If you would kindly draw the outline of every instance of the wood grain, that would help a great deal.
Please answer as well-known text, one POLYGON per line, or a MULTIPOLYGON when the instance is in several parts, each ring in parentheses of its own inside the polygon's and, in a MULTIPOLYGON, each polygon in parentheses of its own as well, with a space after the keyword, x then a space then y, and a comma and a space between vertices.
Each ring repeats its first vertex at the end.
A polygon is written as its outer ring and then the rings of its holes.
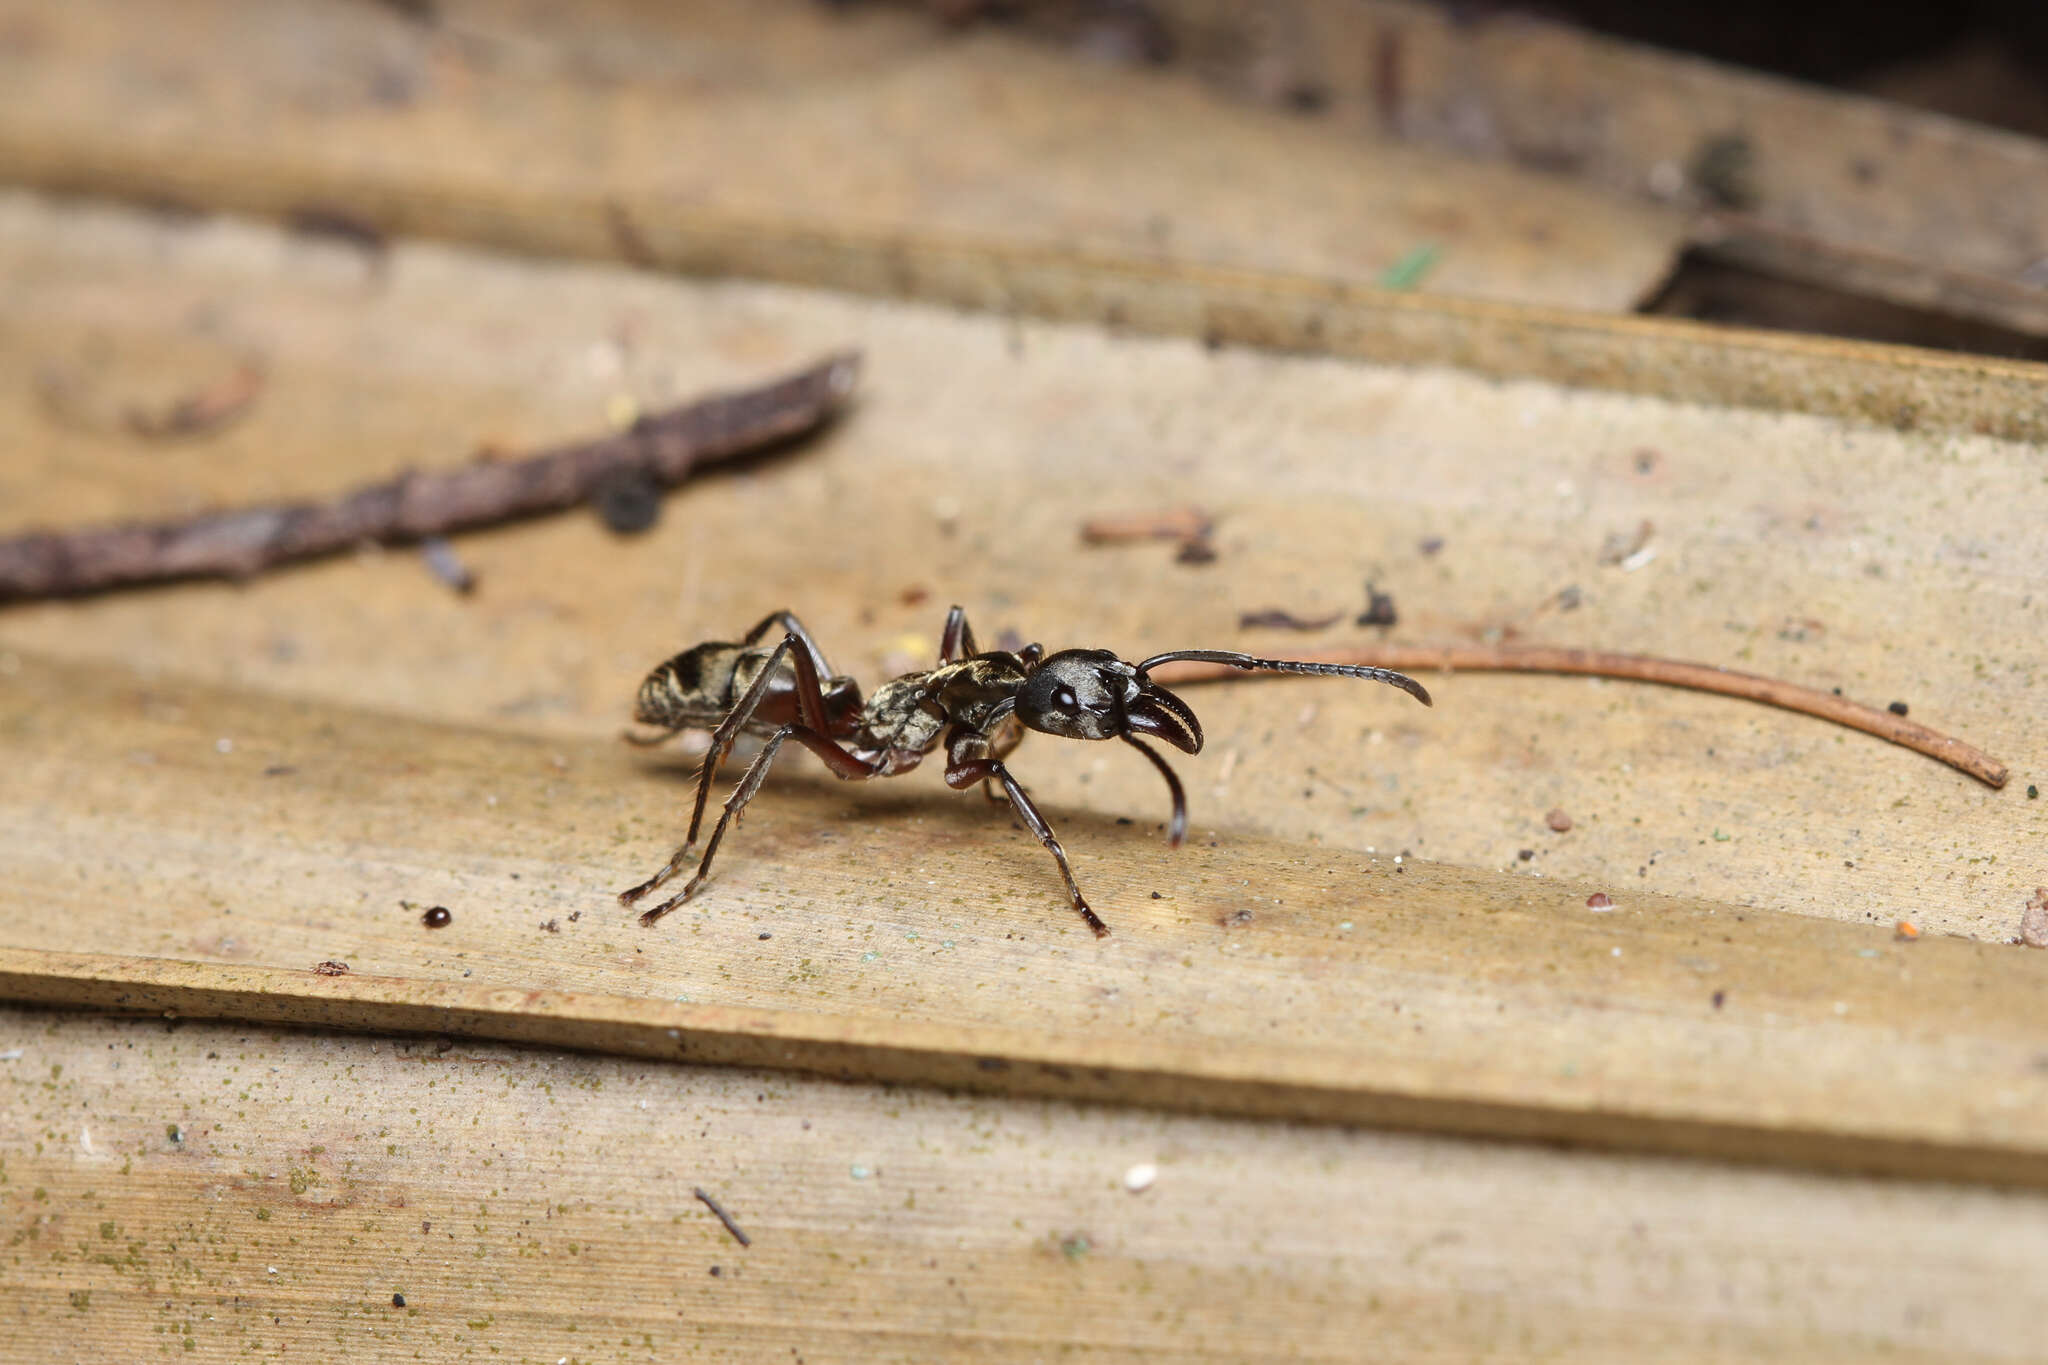
POLYGON ((563 1054, 480 1043, 341 1037, 199 1021, 124 1021, 0 1008, 0 1273, 10 1357, 222 1360, 345 1351, 350 1360, 827 1360, 1072 1361, 1358 1360, 1498 1359, 1993 1362, 2027 1358, 2037 1338, 2028 1270, 2048 1254, 2048 1199, 2038 1194, 1759 1171, 1692 1162, 834 1083, 779 1073, 563 1054), (690 1191, 710 1190, 754 1239, 739 1249, 690 1191), (1136 1163, 1158 1167, 1153 1186, 1134 1196, 1122 1182, 1136 1163))
POLYGON ((1173 259, 1371 283, 1424 243, 1437 248, 1429 288, 1460 295, 1625 312, 1657 286, 1685 232, 1681 216, 1657 205, 1619 203, 1532 171, 1445 159, 1213 98, 1190 76, 1069 60, 999 34, 940 36, 914 18, 869 9, 833 14, 803 0, 700 0, 684 9, 652 2, 588 7, 573 19, 506 2, 443 4, 429 26, 376 6, 329 6, 318 16, 244 0, 144 1, 19 10, 9 22, 31 36, 1 71, 17 94, 0 118, 0 173, 16 182, 126 197, 151 196, 282 218, 317 208, 386 230, 720 273, 815 270, 820 246, 850 248, 849 270, 917 272, 925 236, 986 242, 996 253, 1089 250, 1120 259, 1173 259))
MULTIPOLYGON (((2038 884, 2048 805, 2024 794, 2048 781, 2048 736, 2034 723, 2048 652, 2048 496, 2034 447, 1333 361, 1292 359, 740 283, 691 284, 602 268, 506 261, 430 247, 395 247, 374 274, 353 251, 231 222, 191 224, 0 198, 0 239, 16 282, 0 299, 0 366, 21 374, 92 358, 111 393, 166 391, 252 345, 270 358, 265 395, 232 431, 174 449, 65 424, 24 386, 0 390, 0 532, 41 524, 165 517, 230 499, 295 500, 465 459, 480 445, 530 449, 587 433, 620 404, 644 411, 705 390, 744 386, 852 341, 871 357, 858 412, 799 456, 696 482, 648 534, 622 541, 585 516, 463 538, 479 590, 458 598, 407 553, 345 559, 252 583, 12 609, 0 618, 0 645, 536 735, 609 739, 649 666, 697 639, 729 637, 779 606, 798 608, 838 664, 870 685, 931 656, 947 603, 964 602, 984 639, 1012 630, 1055 647, 1319 649, 1368 634, 1241 631, 1241 612, 1276 607, 1351 620, 1372 577, 1402 612, 1388 643, 1473 640, 1661 654, 1772 675, 1878 706, 1908 701, 1912 720, 1968 738, 2010 764, 2014 780, 1997 794, 1876 741, 1740 702, 1580 679, 1437 675, 1434 713, 1310 679, 1192 693, 1211 742, 1184 767, 1195 831, 1249 833, 1780 910, 2007 941, 2038 884), (1177 565, 1171 546, 1082 547, 1078 528, 1104 513, 1178 506, 1195 496, 1217 521, 1217 563, 1177 565), (1604 539, 1651 522, 1654 559, 1636 573, 1599 561, 1604 539), (1542 819, 1558 805, 1577 821, 1561 838, 1542 819)), ((1026 785, 1055 806, 1155 821, 1164 811, 1156 775, 1094 749, 1048 743, 1020 756, 1026 785)))
POLYGON ((16 774, 5 795, 8 947, 0 989, 18 1000, 368 1029, 432 1031, 841 1075, 1239 1113, 1425 1128, 1962 1180, 2048 1184, 2048 1064, 2032 1022, 2048 1011, 2048 981, 2033 953, 1951 940, 1899 943, 1887 930, 1747 913, 1735 906, 1624 894, 1612 911, 1589 909, 1586 889, 1258 838, 1214 838, 1175 854, 1156 833, 1050 810, 1116 937, 1099 945, 1061 904, 1043 854, 974 799, 902 785, 822 788, 808 772, 772 784, 708 889, 654 930, 641 928, 608 894, 665 853, 681 787, 617 748, 529 740, 20 659, 0 716, 16 774), (420 906, 451 908, 450 929, 423 928, 420 906), (340 978, 311 971, 329 959, 353 968, 340 978))
POLYGON ((129 4, 26 11, 12 22, 29 36, 5 72, 21 94, 0 116, 0 175, 48 189, 329 223, 721 277, 737 275, 1170 336, 1400 364, 1422 364, 1698 402, 1817 413, 1881 426, 2038 440, 2048 435, 2047 366, 1624 316, 1667 273, 1685 229, 1675 212, 1503 167, 1478 166, 1219 103, 1191 83, 1081 66, 1001 38, 937 40, 911 16, 864 15, 852 79, 816 78, 850 31, 806 5, 632 6, 567 30, 486 4, 446 28, 426 28, 370 6, 332 12, 321 45, 294 42, 291 13, 242 0, 218 0, 152 24, 129 4), (1375 287, 1374 280, 1423 240, 1446 246, 1423 295, 1375 287))

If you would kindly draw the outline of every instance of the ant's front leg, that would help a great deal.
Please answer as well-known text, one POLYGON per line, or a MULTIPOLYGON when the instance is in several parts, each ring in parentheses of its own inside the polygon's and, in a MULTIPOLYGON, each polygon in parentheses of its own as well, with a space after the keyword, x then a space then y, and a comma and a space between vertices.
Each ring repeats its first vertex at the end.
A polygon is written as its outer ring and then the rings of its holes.
POLYGON ((986 745, 977 735, 960 736, 949 748, 949 762, 945 776, 946 784, 961 791, 977 782, 990 781, 999 782, 1013 807, 1026 826, 1055 859, 1066 885, 1072 906, 1098 938, 1109 936, 1110 930, 1091 908, 1080 893, 1065 852, 1049 826, 1028 795, 1002 762, 993 758, 969 756, 975 748, 986 745))

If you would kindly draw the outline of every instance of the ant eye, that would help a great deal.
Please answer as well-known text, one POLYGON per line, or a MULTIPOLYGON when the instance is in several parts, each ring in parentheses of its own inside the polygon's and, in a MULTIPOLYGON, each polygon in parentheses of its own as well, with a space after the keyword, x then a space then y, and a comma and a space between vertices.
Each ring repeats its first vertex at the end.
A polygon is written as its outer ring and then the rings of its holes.
POLYGON ((1071 689, 1062 688, 1054 696, 1054 704, 1064 709, 1071 709, 1077 707, 1078 699, 1071 689))

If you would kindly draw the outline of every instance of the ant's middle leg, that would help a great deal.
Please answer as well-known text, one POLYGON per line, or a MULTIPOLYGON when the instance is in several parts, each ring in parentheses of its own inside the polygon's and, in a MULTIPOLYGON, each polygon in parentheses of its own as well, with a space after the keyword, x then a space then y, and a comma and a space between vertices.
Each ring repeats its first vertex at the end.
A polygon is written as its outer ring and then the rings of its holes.
POLYGON ((980 653, 963 606, 955 605, 949 610, 944 627, 939 651, 938 662, 943 665, 980 653))
MULTIPOLYGON (((689 899, 704 881, 729 824, 735 820, 758 791, 783 741, 794 738, 818 755, 842 779, 863 779, 878 775, 884 766, 879 762, 870 762, 844 750, 830 737, 804 724, 785 724, 770 737, 730 795, 708 841, 696 873, 677 895, 641 914, 642 925, 651 925, 671 909, 689 899)), ((690 847, 687 843, 677 851, 662 872, 629 895, 642 894, 676 872, 690 847)))
POLYGON ((832 671, 815 639, 799 619, 786 608, 771 613, 755 625, 743 638, 742 643, 748 646, 756 645, 772 631, 779 628, 786 634, 797 639, 821 677, 832 675, 832 671))

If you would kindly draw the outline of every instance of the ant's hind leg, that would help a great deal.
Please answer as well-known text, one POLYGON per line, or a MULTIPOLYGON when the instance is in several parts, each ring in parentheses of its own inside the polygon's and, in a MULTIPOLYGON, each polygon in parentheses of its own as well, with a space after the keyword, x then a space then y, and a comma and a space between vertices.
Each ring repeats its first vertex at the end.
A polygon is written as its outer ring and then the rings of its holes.
MULTIPOLYGON (((769 739, 727 799, 721 816, 714 827, 696 872, 680 892, 643 913, 640 918, 643 925, 651 925, 676 906, 689 899, 706 877, 729 823, 748 802, 758 789, 777 752, 793 727, 784 726, 769 739)), ((686 842, 661 872, 645 886, 649 889, 675 873, 692 846, 686 842)))
POLYGON ((642 736, 628 729, 620 731, 621 739, 637 747, 649 748, 661 745, 687 727, 683 726, 674 726, 662 730, 652 736, 642 736))
MULTIPOLYGON (((729 797, 707 843, 696 872, 679 894, 641 914, 642 925, 652 925, 671 909, 689 899, 706 878, 727 829, 756 794, 784 740, 794 738, 825 760, 838 777, 855 779, 875 776, 881 767, 844 750, 823 733, 800 724, 783 726, 767 741, 729 797)), ((691 847, 686 843, 655 878, 634 892, 642 894, 677 871, 691 847)))
MULTIPOLYGON (((662 869, 653 877, 619 894, 620 904, 630 906, 678 872, 696 841, 708 803, 709 792, 720 764, 772 685, 781 661, 799 642, 790 634, 772 653, 749 689, 714 731, 697 775, 697 790, 691 819, 685 839, 662 869)), ((799 655, 799 682, 804 671, 803 664, 808 662, 799 655)))

